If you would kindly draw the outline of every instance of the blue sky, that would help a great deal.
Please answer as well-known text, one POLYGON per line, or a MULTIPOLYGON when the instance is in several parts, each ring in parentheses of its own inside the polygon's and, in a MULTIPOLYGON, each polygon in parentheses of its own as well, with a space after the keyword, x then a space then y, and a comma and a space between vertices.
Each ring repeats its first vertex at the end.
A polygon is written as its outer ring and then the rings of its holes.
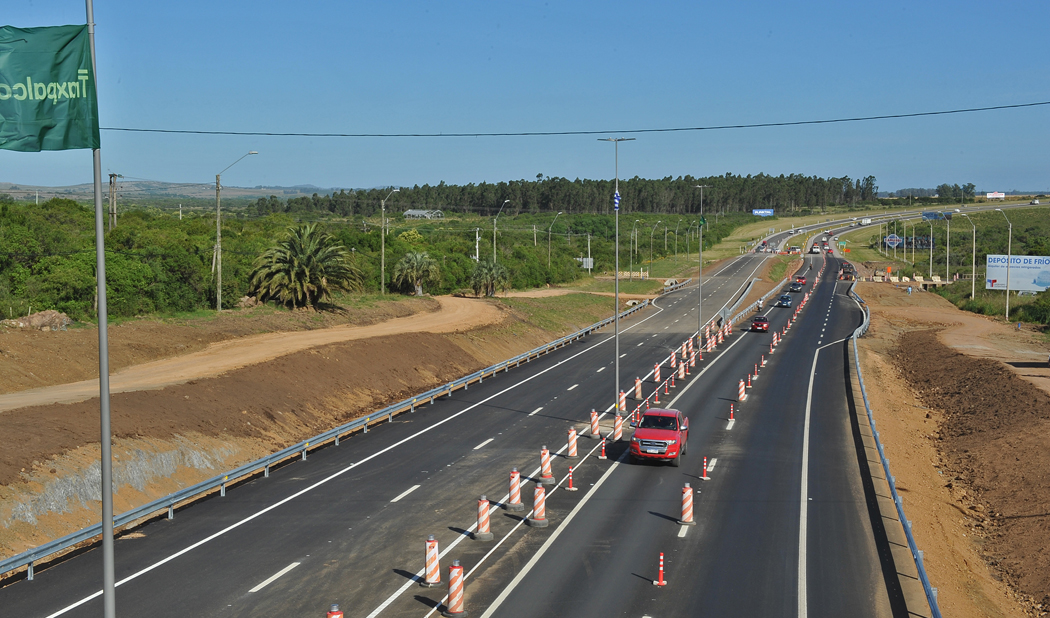
MULTIPOLYGON (((1048 2, 683 2, 327 2, 95 0, 101 125, 109 127, 296 132, 397 133, 614 130, 770 122, 914 112, 1050 100, 1050 56, 1044 34, 1050 11, 1048 2)), ((982 190, 1050 190, 1049 107, 837 125, 640 135, 620 148, 620 176, 654 177, 725 174, 875 175, 882 190, 972 181, 982 190)), ((361 187, 532 179, 539 173, 570 178, 610 178, 613 174, 613 148, 592 136, 471 138, 310 138, 131 134, 102 131, 103 170, 135 178, 204 183, 250 148, 260 151, 224 174, 224 184, 240 186, 312 184, 324 187, 361 187)), ((0 181, 45 185, 91 182, 90 154, 86 151, 30 154, 0 151, 0 181)), ((5 0, 0 24, 24 27, 85 22, 82 0, 5 0)))

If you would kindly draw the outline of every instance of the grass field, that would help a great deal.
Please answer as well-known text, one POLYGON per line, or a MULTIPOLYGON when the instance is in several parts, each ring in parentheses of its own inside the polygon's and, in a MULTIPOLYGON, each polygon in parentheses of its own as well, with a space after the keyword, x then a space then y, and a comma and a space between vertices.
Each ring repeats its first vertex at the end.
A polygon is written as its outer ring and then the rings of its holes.
POLYGON ((500 298, 499 302, 513 309, 524 317, 531 326, 541 328, 551 332, 570 332, 591 324, 613 315, 612 298, 584 293, 536 298, 522 297, 500 298))

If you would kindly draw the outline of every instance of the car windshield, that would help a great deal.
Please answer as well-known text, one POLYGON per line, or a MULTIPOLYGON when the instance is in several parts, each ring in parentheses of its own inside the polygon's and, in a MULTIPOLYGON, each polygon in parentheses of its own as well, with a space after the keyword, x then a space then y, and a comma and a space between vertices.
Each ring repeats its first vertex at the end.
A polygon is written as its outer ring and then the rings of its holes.
POLYGON ((785 295, 779 298, 782 300, 790 300, 790 296, 785 295))
POLYGON ((753 321, 758 323, 767 322, 767 318, 763 317, 755 317, 753 321))
POLYGON ((654 415, 644 415, 640 424, 640 428, 666 429, 673 430, 677 429, 676 419, 672 416, 654 415))

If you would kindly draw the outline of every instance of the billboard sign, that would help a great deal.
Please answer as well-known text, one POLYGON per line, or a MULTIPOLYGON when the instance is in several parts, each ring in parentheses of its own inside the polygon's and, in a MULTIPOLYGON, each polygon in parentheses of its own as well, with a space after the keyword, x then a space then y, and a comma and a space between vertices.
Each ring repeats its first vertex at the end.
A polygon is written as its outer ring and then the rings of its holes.
POLYGON ((994 199, 1005 200, 1005 193, 999 192, 990 192, 986 194, 986 199, 994 199))
POLYGON ((774 209, 753 209, 751 213, 755 216, 759 216, 763 217, 770 216, 774 216, 774 209))
MULTIPOLYGON (((1009 267, 1009 290, 1040 292, 1050 289, 1050 256, 1010 256, 1009 267)), ((986 258, 986 289, 1007 290, 1007 256, 989 254, 986 258)))
POLYGON ((902 245, 904 239, 895 234, 891 234, 885 238, 885 245, 891 248, 895 248, 902 245))

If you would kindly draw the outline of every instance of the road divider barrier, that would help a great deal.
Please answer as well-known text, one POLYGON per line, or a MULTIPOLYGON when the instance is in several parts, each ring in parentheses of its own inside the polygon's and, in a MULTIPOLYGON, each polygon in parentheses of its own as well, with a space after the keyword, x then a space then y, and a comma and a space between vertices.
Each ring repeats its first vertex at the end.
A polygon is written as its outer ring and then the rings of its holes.
POLYGON ((495 537, 490 529, 490 521, 489 516, 490 504, 486 495, 481 495, 478 501, 477 520, 476 530, 473 534, 473 538, 478 541, 490 541, 495 537))
POLYGON ((708 475, 708 460, 706 456, 703 459, 703 475, 701 478, 706 481, 711 479, 708 475))
POLYGON ((528 519, 528 525, 532 527, 541 528, 547 527, 549 523, 545 516, 545 489, 541 484, 537 483, 534 490, 534 497, 532 517, 528 519))
POLYGON ((606 443, 605 438, 602 438, 600 455, 596 458, 600 460, 607 460, 606 453, 606 443))
POLYGON ((614 429, 613 440, 618 442, 622 439, 623 427, 623 419, 621 415, 617 412, 614 417, 614 429))
POLYGON ((738 402, 744 402, 747 397, 745 388, 745 384, 743 380, 740 380, 738 390, 738 402))
POLYGON ((664 577, 664 554, 661 552, 659 555, 659 564, 658 579, 653 581, 653 585, 660 587, 666 586, 667 582, 664 577))
POLYGON ((425 571, 424 580, 419 583, 424 587, 435 587, 441 585, 438 543, 434 535, 429 535, 425 543, 425 571))
POLYGON ((625 392, 621 390, 619 394, 618 410, 622 411, 626 411, 626 397, 625 392))
POLYGON ((642 386, 640 377, 636 377, 634 389, 634 396, 635 400, 642 400, 642 386))
POLYGON ((446 604, 446 609, 442 611, 442 615, 449 618, 464 618, 468 614, 464 609, 464 578, 463 569, 458 560, 454 560, 449 569, 449 581, 448 596, 446 604))
POLYGON ((552 473, 549 450, 548 450, 547 446, 543 446, 540 453, 541 457, 541 474, 538 483, 541 485, 551 485, 556 482, 552 473))
POLYGON ((680 379, 684 379, 685 377, 685 373, 687 365, 685 362, 679 364, 678 377, 680 379))
POLYGON ((510 472, 509 491, 509 495, 508 502, 504 505, 506 510, 519 512, 524 510, 524 506, 521 500, 520 487, 520 473, 516 467, 510 472))
POLYGON ((681 517, 677 523, 681 525, 696 525, 693 516, 693 499, 691 486, 686 482, 682 490, 681 505, 682 512, 681 517))
POLYGON ((730 409, 729 420, 735 420, 734 415, 734 405, 732 402, 730 405, 730 409))
POLYGON ((573 486, 573 467, 570 466, 568 473, 567 482, 567 486, 563 488, 567 491, 574 492, 579 489, 573 486))
POLYGON ((752 388, 752 379, 751 381, 752 375, 751 377, 750 372, 747 377, 747 383, 746 388, 748 389, 752 388))
POLYGON ((672 370, 677 369, 677 356, 676 352, 672 351, 669 355, 669 365, 672 370))
POLYGON ((590 437, 596 439, 600 438, 599 424, 599 420, 598 415, 595 409, 592 409, 590 419, 590 437))
POLYGON ((654 365, 654 369, 653 380, 656 384, 660 382, 660 364, 658 363, 654 365))
POLYGON ((566 457, 570 459, 575 459, 578 457, 577 442, 577 436, 575 426, 568 429, 568 442, 567 440, 568 447, 566 457))

